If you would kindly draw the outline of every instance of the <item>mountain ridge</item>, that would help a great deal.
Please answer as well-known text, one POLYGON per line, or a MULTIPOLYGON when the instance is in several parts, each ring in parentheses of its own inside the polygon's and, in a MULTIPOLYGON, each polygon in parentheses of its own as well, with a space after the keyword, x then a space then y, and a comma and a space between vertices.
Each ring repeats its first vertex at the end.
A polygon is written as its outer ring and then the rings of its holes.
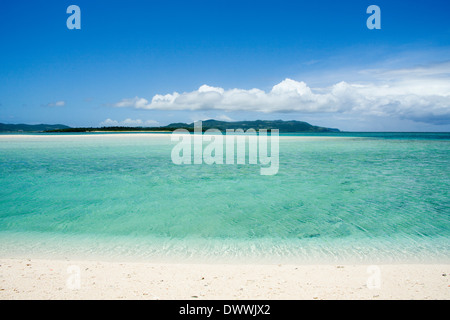
MULTIPOLYGON (((202 121, 202 128, 203 130, 215 128, 222 131, 228 129, 241 129, 246 130, 252 128, 256 130, 263 129, 277 129, 281 132, 340 132, 340 130, 335 128, 330 128, 315 126, 303 121, 293 120, 262 120, 240 121, 222 121, 211 119, 202 121)), ((178 127, 183 128, 194 128, 194 123, 186 124, 188 123, 172 123, 164 127, 170 128, 174 128, 178 127)))

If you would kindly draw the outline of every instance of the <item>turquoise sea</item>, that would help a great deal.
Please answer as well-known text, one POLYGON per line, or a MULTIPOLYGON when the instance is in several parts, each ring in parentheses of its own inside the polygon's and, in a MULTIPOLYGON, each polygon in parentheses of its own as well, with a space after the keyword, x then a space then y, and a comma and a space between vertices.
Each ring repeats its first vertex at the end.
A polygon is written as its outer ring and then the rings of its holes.
POLYGON ((372 263, 393 262, 450 263, 450 133, 360 133, 280 135, 279 170, 275 176, 260 176, 260 165, 174 165, 171 159, 171 151, 176 143, 170 141, 170 135, 156 134, 68 134, 0 135, 0 257, 71 258, 146 261, 309 263, 347 262, 372 263))

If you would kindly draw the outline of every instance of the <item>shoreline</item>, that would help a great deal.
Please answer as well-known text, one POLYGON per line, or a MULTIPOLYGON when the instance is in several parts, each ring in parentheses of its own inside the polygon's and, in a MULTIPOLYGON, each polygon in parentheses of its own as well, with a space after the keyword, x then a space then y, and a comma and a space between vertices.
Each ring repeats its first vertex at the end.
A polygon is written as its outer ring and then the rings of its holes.
POLYGON ((448 299, 450 295, 450 264, 384 264, 380 265, 346 264, 315 265, 291 264, 266 265, 258 264, 206 264, 135 262, 116 262, 73 260, 31 259, 12 259, 0 258, 0 300, 19 299, 88 299, 101 300, 105 299, 196 300, 234 300, 257 299, 277 300, 281 299, 296 300, 313 299, 340 300, 393 299, 397 300, 410 299, 448 299))
MULTIPOLYGON (((127 132, 129 133, 121 132, 94 132, 92 133, 75 133, 53 134, 0 134, 0 139, 15 139, 19 140, 32 139, 58 139, 81 138, 85 139, 102 138, 124 138, 137 137, 166 138, 170 139, 170 137, 174 136, 193 135, 193 133, 189 133, 155 132, 127 132)), ((347 140, 357 138, 361 138, 363 137, 343 136, 311 135, 286 135, 278 135, 279 140, 302 140, 307 141, 330 140, 347 140)), ((222 136, 226 136, 226 134, 222 134, 222 136)))

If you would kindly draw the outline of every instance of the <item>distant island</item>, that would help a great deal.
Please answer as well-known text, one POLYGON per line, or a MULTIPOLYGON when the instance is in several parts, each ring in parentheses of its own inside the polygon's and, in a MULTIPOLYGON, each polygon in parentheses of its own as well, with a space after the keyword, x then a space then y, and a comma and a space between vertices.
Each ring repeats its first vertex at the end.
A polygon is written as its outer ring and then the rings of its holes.
POLYGON ((0 132, 42 132, 56 130, 60 130, 71 129, 70 127, 65 125, 59 124, 52 125, 46 124, 39 124, 35 125, 23 124, 6 124, 0 123, 0 132))
MULTIPOLYGON (((171 132, 177 129, 185 129, 191 132, 194 130, 194 123, 172 123, 166 126, 154 127, 128 127, 118 126, 94 128, 95 127, 82 127, 74 128, 63 125, 48 125, 44 124, 36 125, 28 125, 20 124, 16 125, 6 124, 0 124, 0 132, 36 132, 59 133, 82 132, 156 132, 171 132)), ((256 130, 265 129, 278 129, 280 133, 313 132, 317 133, 340 132, 339 129, 316 126, 310 124, 306 122, 293 120, 288 121, 280 120, 268 120, 240 121, 230 122, 214 120, 206 120, 201 122, 203 131, 213 128, 223 131, 227 129, 241 129, 246 130, 252 128, 256 130)))

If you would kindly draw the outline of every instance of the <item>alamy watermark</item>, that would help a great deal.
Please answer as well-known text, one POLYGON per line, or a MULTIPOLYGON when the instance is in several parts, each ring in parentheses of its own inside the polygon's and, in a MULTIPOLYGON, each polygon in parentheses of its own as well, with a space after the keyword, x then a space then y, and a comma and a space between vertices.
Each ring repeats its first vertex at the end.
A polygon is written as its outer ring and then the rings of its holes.
POLYGON ((69 30, 77 29, 81 29, 81 10, 79 6, 75 5, 71 5, 67 8, 66 13, 71 15, 67 18, 66 25, 69 30))
POLYGON ((67 274, 69 274, 69 275, 66 281, 66 287, 70 290, 79 290, 81 287, 81 271, 80 266, 76 265, 70 265, 67 269, 67 274))
POLYGON ((222 165, 243 164, 260 165, 260 175, 274 175, 278 173, 279 167, 279 129, 272 129, 269 137, 266 129, 260 129, 258 133, 255 129, 249 129, 245 131, 242 129, 226 129, 225 137, 219 129, 208 129, 203 133, 201 120, 194 123, 194 133, 192 134, 186 129, 173 130, 171 140, 179 143, 172 149, 171 156, 172 162, 177 165, 186 164, 206 164, 210 165, 215 164, 222 165), (204 142, 209 142, 209 144, 203 147, 204 142), (270 156, 268 151, 270 145, 270 156))
MULTIPOLYGON (((75 30, 73 29, 81 30, 81 8, 77 5, 71 5, 67 8, 66 13, 71 15, 67 18, 66 25, 69 30, 75 30)), ((366 11, 367 14, 371 14, 367 19, 366 24, 367 28, 371 30, 376 29, 381 29, 381 10, 379 6, 375 5, 370 5, 366 11)))
POLYGON ((366 24, 367 28, 371 30, 376 29, 381 29, 381 10, 379 6, 375 5, 371 5, 367 8, 366 12, 367 14, 371 14, 368 18, 366 22, 366 24))
POLYGON ((366 285, 368 289, 380 289, 381 287, 381 270, 379 266, 375 265, 371 265, 367 267, 366 271, 370 276, 367 278, 366 285))

